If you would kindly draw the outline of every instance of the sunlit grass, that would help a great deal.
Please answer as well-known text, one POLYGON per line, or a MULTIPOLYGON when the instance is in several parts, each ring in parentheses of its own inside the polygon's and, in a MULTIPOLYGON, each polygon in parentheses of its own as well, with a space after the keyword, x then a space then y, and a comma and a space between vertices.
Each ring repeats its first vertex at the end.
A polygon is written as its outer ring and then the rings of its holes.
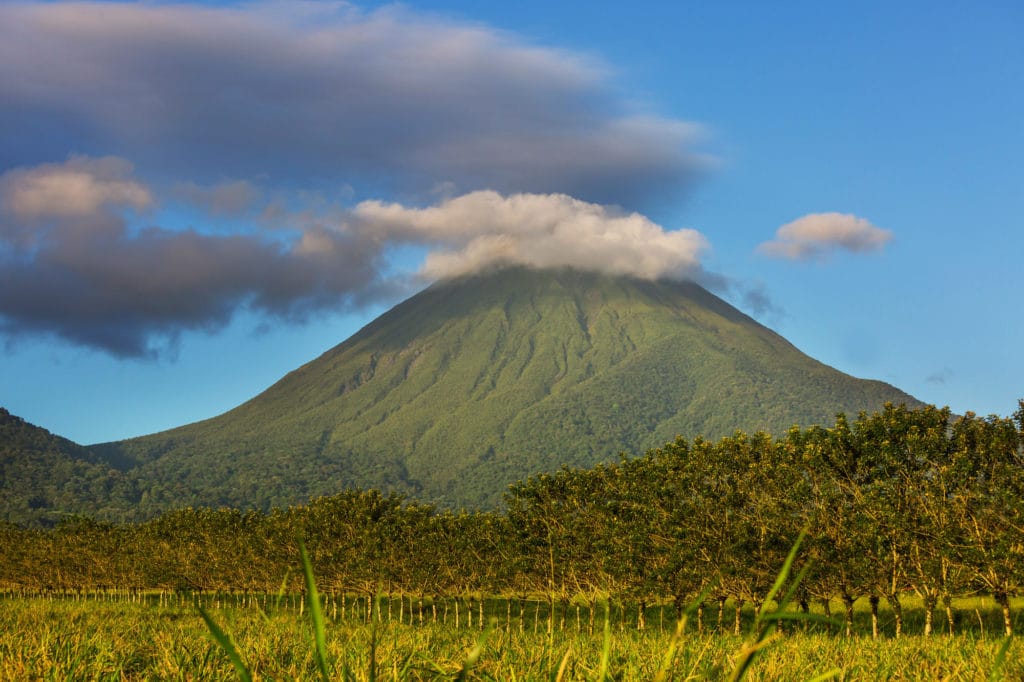
MULTIPOLYGON (((237 671, 194 608, 120 602, 85 602, 33 599, 5 599, 0 610, 0 679, 120 679, 237 680, 237 671)), ((674 645, 674 657, 665 679, 680 680, 703 675, 715 668, 731 670, 737 652, 750 642, 749 637, 709 632, 698 635, 691 622, 686 634, 674 638, 675 623, 641 632, 612 622, 607 641, 599 627, 593 635, 570 628, 534 635, 530 626, 523 633, 499 620, 485 638, 475 665, 465 673, 466 679, 528 680, 557 679, 570 680, 598 680, 605 659, 608 675, 616 680, 654 679, 663 666, 667 649, 674 645)), ((807 680, 839 667, 842 679, 986 680, 994 667, 1003 640, 994 629, 982 635, 976 627, 954 636, 909 636, 871 640, 869 633, 849 638, 812 630, 805 634, 798 623, 761 652, 744 680, 807 680)), ((482 638, 479 629, 440 624, 364 623, 327 619, 324 630, 325 658, 333 664, 333 679, 371 680, 371 668, 377 680, 455 679, 482 638)), ((210 615, 231 638, 255 680, 316 679, 320 676, 308 615, 292 610, 269 613, 247 608, 209 608, 210 615)), ((1024 664, 1014 644, 1005 659, 1004 679, 1024 679, 1024 664)))

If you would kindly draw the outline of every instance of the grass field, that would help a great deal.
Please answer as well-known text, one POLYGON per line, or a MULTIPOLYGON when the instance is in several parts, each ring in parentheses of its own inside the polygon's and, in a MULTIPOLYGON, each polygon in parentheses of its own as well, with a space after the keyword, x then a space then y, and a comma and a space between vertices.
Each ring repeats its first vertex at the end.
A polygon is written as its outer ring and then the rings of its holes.
MULTIPOLYGON (((669 609, 649 611, 646 631, 636 631, 631 617, 610 624, 608 636, 600 631, 588 635, 585 621, 578 625, 571 611, 562 627, 548 634, 546 618, 534 628, 532 607, 522 630, 518 618, 508 622, 504 602, 489 604, 486 632, 451 622, 397 623, 398 608, 371 625, 350 619, 327 619, 325 635, 332 679, 369 680, 466 679, 523 680, 597 680, 605 668, 610 679, 653 680, 661 669, 668 673, 664 679, 728 679, 738 655, 750 641, 748 637, 707 631, 676 636, 669 609), (473 648, 482 645, 474 665, 473 648)), ((0 678, 7 680, 237 680, 235 669, 193 606, 146 601, 45 599, 8 597, 0 601, 0 678)), ((1001 662, 996 662, 1005 640, 999 636, 999 616, 988 599, 958 601, 958 634, 872 639, 868 633, 849 637, 825 634, 822 625, 793 624, 766 647, 744 679, 763 680, 809 680, 831 671, 841 680, 907 679, 924 680, 1024 679, 1024 664, 1014 643, 1001 662)), ((319 676, 309 617, 293 607, 266 612, 258 608, 210 606, 209 613, 233 641, 254 679, 314 679, 319 676)), ((859 632, 870 633, 869 615, 858 602, 857 623, 859 632)), ((882 611, 883 633, 891 625, 888 612, 882 611)), ((910 603, 911 621, 917 615, 910 603)))

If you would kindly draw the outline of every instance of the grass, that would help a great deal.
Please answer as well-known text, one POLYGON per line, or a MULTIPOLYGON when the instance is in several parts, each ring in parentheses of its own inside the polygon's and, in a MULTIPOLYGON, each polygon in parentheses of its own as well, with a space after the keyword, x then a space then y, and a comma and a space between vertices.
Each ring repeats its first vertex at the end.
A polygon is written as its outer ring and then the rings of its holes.
MULTIPOLYGON (((606 639, 600 628, 592 635, 569 628, 551 634, 495 623, 481 644, 480 629, 428 623, 421 625, 333 621, 327 616, 324 627, 324 656, 331 666, 331 679, 368 680, 452 680, 457 678, 480 680, 597 680, 605 670, 609 679, 633 680, 654 679, 665 664, 666 652, 674 646, 674 658, 663 679, 683 680, 719 669, 723 680, 736 664, 736 654, 751 642, 749 637, 708 632, 697 636, 691 623, 688 633, 675 638, 674 623, 659 629, 657 621, 644 633, 612 622, 606 639), (480 653, 472 666, 466 665, 475 647, 480 653)), ((190 606, 160 606, 155 603, 105 602, 8 598, 0 609, 0 679, 150 680, 239 680, 237 668, 213 637, 197 610, 190 606)), ((799 624, 761 651, 745 675, 745 680, 809 680, 838 667, 838 679, 988 680, 1005 641, 989 628, 983 635, 975 625, 954 636, 883 638, 831 636, 812 627, 805 634, 799 624)), ((309 612, 210 607, 209 614, 230 637, 254 680, 320 679, 322 674, 311 638, 309 612)), ((1005 679, 1024 679, 1024 664, 1014 643, 1004 657, 1002 673, 1005 679)))

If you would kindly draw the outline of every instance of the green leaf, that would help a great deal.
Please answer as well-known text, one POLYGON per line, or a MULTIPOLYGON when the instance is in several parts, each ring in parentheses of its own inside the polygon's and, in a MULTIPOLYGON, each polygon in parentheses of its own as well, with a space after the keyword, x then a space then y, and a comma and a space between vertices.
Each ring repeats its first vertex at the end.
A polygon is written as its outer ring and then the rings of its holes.
POLYGON ((212 636, 220 647, 229 658, 235 668, 239 678, 243 682, 251 682, 252 678, 250 673, 229 636, 221 629, 207 612, 202 607, 197 604, 196 607, 200 615, 205 622, 212 636))
POLYGON ((1006 657, 1014 637, 1011 635, 1006 637, 1003 643, 998 651, 990 674, 989 679, 994 681, 1003 679, 1003 668, 1005 664, 1006 657))
POLYGON ((314 637, 316 661, 323 682, 330 682, 331 678, 327 658, 325 628, 319 595, 316 584, 311 563, 303 542, 300 538, 298 542, 307 592, 307 596, 314 637))

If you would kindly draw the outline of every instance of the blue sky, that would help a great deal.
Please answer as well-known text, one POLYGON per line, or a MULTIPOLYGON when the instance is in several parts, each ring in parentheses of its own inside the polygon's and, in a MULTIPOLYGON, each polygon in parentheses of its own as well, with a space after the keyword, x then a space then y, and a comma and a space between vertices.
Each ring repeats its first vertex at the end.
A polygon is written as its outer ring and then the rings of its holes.
POLYGON ((496 2, 405 3, 6 3, 0 7, 0 393, 0 407, 86 444, 152 432, 225 412, 342 340, 379 313, 431 280, 503 259, 535 265, 570 264, 638 275, 693 277, 780 333, 808 354, 853 375, 887 381, 927 402, 983 413, 1010 414, 1024 393, 1020 270, 1024 203, 1024 11, 1018 3, 496 2))

